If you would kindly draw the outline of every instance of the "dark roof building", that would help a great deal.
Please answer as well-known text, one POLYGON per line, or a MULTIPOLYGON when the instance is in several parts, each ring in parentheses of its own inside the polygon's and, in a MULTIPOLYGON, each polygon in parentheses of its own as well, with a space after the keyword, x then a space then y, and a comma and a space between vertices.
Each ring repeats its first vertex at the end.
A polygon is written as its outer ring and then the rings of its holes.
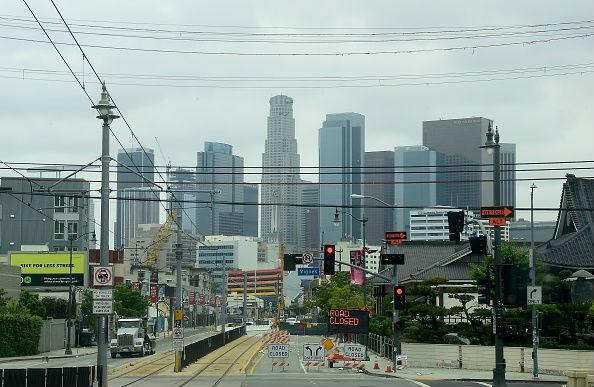
POLYGON ((537 247, 535 252, 542 261, 553 266, 580 269, 594 269, 594 210, 594 179, 579 178, 572 174, 567 174, 567 180, 563 186, 559 212, 553 238, 547 242, 537 247))

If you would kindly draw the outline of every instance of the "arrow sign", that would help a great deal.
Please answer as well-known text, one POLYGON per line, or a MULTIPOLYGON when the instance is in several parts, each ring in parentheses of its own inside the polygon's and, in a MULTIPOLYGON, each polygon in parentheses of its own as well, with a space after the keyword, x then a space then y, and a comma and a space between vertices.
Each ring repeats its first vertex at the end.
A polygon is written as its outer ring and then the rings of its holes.
POLYGON ((513 206, 487 206, 485 207, 481 207, 480 211, 480 215, 481 219, 500 218, 509 218, 514 216, 515 211, 513 206))
POLYGON ((393 239, 400 240, 407 239, 407 233, 403 231, 398 231, 396 232, 386 232, 385 235, 385 239, 388 240, 395 240, 393 239))
POLYGON ((320 344, 303 344, 303 361, 324 361, 325 353, 323 346, 320 344))
POLYGON ((538 305, 542 304, 542 287, 540 286, 528 286, 527 289, 527 304, 530 305, 538 305))

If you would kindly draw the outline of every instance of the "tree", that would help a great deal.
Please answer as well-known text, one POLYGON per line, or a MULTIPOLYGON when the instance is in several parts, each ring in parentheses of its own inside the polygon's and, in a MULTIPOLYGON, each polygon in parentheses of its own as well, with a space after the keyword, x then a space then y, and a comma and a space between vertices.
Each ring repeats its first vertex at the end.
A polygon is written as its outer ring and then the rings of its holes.
POLYGON ((52 297, 44 297, 41 302, 45 309, 45 318, 51 317, 55 319, 68 319, 68 300, 60 299, 52 297))
POLYGON ((149 297, 141 295, 140 291, 133 290, 131 284, 121 284, 114 287, 114 309, 118 316, 127 317, 144 317, 147 313, 147 309, 150 304, 149 297))
POLYGON ((45 316, 45 308, 39 299, 39 295, 35 293, 32 293, 28 291, 22 290, 19 295, 19 303, 23 306, 28 309, 31 315, 38 316, 43 319, 45 316))
POLYGON ((96 325, 96 317, 93 313, 92 305, 93 301, 93 296, 91 292, 85 292, 81 304, 81 314, 83 326, 94 329, 96 325))
MULTIPOLYGON (((364 305, 364 298, 363 291, 369 292, 368 285, 360 286, 350 286, 350 274, 347 272, 337 272, 330 281, 313 289, 313 301, 316 306, 320 308, 322 315, 328 317, 328 310, 332 308, 362 308, 364 305)), ((372 304, 374 300, 370 300, 372 304)))
POLYGON ((1 288, 0 289, 0 313, 8 303, 10 300, 10 298, 5 294, 7 294, 5 290, 1 288))

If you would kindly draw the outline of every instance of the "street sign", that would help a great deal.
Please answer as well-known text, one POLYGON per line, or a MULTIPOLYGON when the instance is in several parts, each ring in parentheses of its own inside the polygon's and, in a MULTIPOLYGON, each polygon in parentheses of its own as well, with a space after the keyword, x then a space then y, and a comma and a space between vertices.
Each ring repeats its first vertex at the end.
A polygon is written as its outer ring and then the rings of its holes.
POLYGON ((113 271, 112 267, 107 266, 105 267, 97 266, 93 268, 93 287, 100 286, 113 286, 113 271))
POLYGON ((381 263, 384 265, 403 265, 404 263, 404 258, 405 258, 404 254, 381 254, 381 263))
POLYGON ((343 352, 345 357, 354 360, 364 360, 365 358, 365 346, 360 344, 345 343, 343 352))
POLYGON ((385 239, 388 240, 402 240, 407 239, 407 232, 403 231, 393 231, 389 232, 385 232, 385 239))
POLYGON ((111 300, 93 300, 93 314, 104 315, 112 314, 113 312, 113 301, 111 300))
POLYGON ((177 352, 178 351, 184 351, 184 340, 182 339, 177 338, 173 338, 172 343, 172 350, 177 352))
POLYGON ((488 224, 491 226, 505 226, 507 223, 507 219, 505 218, 489 218, 488 224))
POLYGON ((309 252, 307 252, 302 255, 302 263, 305 264, 310 264, 313 262, 314 258, 313 254, 309 252))
POLYGON ((173 330, 173 338, 176 339, 182 339, 184 338, 184 334, 183 329, 182 327, 174 327, 173 330))
POLYGON ((113 293, 112 289, 93 289, 93 300, 112 300, 113 298, 113 293))
POLYGON ((289 344, 269 344, 268 347, 268 358, 288 358, 289 356, 289 344))
POLYGON ((341 308, 339 309, 329 309, 329 319, 328 332, 333 333, 368 333, 369 327, 369 314, 367 311, 354 309, 341 308))
POLYGON ((542 287, 540 286, 528 286, 527 289, 527 304, 530 305, 538 305, 542 304, 542 287))
POLYGON ((324 338, 321 342, 326 350, 331 350, 333 347, 334 349, 334 342, 332 339, 328 338, 324 338))
POLYGON ((324 361, 325 352, 324 347, 320 344, 303 344, 303 361, 324 361))
POLYGON ((319 276, 320 274, 320 268, 318 267, 303 267, 297 269, 298 273, 298 276, 319 276))
POLYGON ((481 219, 500 218, 510 218, 514 216, 514 206, 486 206, 480 208, 480 215, 481 219))

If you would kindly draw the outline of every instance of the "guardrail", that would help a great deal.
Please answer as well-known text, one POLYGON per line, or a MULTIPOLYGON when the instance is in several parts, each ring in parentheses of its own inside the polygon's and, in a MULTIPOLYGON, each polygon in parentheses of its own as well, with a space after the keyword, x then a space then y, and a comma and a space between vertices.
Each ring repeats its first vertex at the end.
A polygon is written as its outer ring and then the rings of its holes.
POLYGON ((35 387, 39 386, 48 387, 92 387, 97 377, 95 366, 86 366, 84 367, 43 368, 11 369, 0 369, 0 387, 35 387))
MULTIPOLYGON (((193 363, 204 356, 223 346, 223 332, 208 337, 187 345, 184 348, 184 352, 181 361, 181 367, 182 369, 188 365, 193 363)), ((233 341, 246 334, 246 328, 244 324, 242 326, 225 331, 225 338, 224 342, 227 343, 233 341)))

